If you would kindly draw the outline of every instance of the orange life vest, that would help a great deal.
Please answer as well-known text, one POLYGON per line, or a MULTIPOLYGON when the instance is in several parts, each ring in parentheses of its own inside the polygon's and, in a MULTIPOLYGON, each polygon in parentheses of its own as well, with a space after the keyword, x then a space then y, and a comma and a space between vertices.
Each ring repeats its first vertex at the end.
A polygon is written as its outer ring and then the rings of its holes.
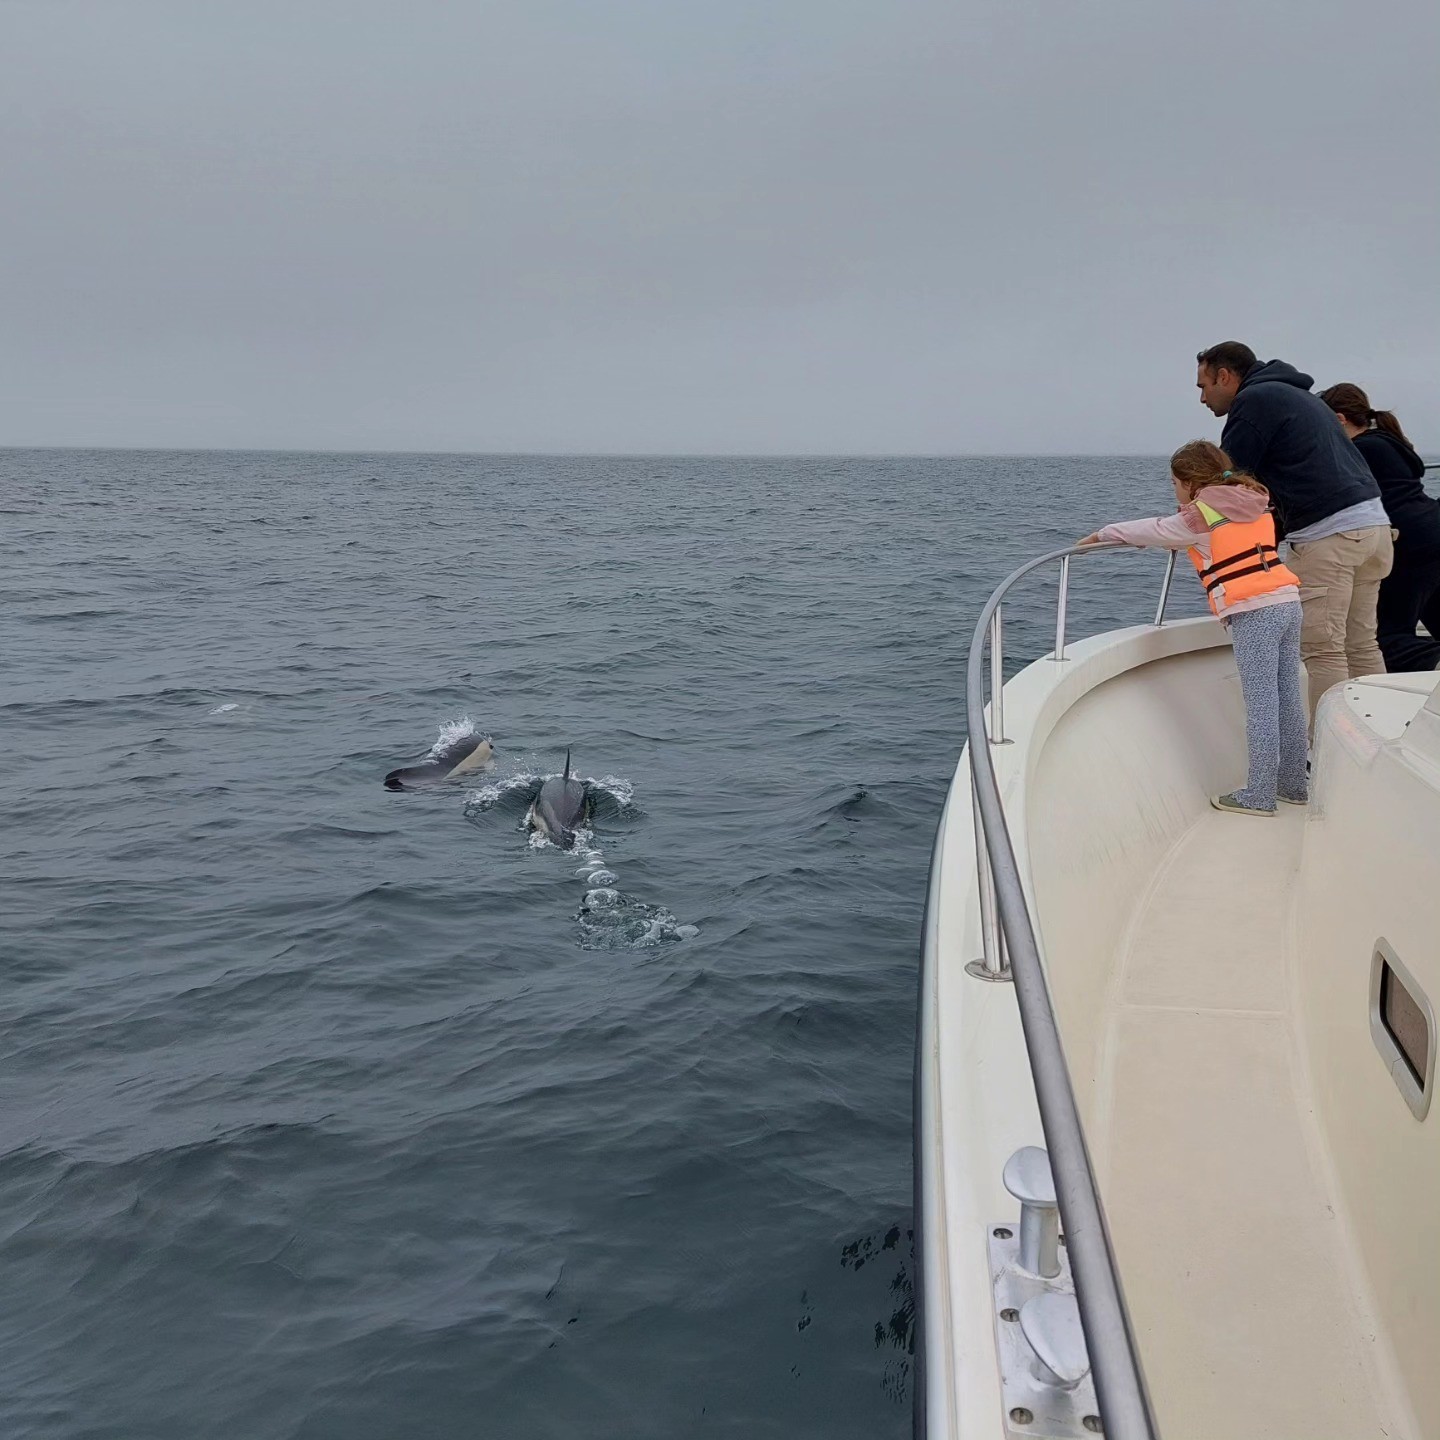
POLYGON ((1212 612, 1220 614, 1218 600, 1227 606, 1300 583, 1296 575, 1279 560, 1273 516, 1268 513, 1251 522, 1231 521, 1203 502, 1195 502, 1210 531, 1211 559, 1207 565, 1201 552, 1192 546, 1188 552, 1203 586, 1212 612))

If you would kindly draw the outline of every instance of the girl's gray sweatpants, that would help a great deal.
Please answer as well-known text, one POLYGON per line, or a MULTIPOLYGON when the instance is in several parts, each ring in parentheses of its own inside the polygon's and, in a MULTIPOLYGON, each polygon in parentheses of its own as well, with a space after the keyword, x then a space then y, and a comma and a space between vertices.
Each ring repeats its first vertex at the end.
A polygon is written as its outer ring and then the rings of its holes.
POLYGON ((1233 614, 1228 618, 1245 706, 1249 765, 1247 785, 1235 794, 1240 803, 1258 809, 1275 809, 1278 794, 1297 801, 1307 798, 1308 725, 1300 663, 1301 603, 1297 600, 1233 614))

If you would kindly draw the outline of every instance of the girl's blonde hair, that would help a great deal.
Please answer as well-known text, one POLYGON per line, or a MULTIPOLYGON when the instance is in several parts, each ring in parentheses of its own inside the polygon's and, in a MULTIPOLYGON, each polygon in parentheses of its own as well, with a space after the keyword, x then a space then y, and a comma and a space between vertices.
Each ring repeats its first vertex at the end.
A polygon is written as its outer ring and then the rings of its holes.
POLYGON ((1188 493, 1191 501, 1199 491, 1210 485, 1222 484, 1235 485, 1252 490, 1268 498, 1270 493, 1262 483, 1247 473, 1235 470, 1227 453, 1216 444, 1205 440, 1193 440, 1180 447, 1172 456, 1170 462, 1172 475, 1188 493))

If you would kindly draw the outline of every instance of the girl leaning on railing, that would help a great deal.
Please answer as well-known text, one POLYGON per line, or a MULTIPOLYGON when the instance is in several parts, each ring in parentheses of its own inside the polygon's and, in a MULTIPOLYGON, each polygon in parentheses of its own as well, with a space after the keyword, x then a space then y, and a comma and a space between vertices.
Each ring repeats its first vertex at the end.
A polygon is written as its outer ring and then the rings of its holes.
POLYGON ((1250 475, 1235 471, 1226 452, 1211 442, 1197 439, 1181 447, 1171 458, 1171 478, 1179 508, 1176 514, 1110 524, 1083 538, 1078 544, 1112 543, 1188 551, 1214 613, 1224 622, 1232 638, 1245 706, 1249 765, 1247 784, 1232 792, 1210 797, 1212 806, 1224 812, 1273 817, 1278 801, 1299 805, 1308 803, 1307 715, 1300 664, 1301 605, 1297 578, 1279 559, 1268 490, 1250 475))

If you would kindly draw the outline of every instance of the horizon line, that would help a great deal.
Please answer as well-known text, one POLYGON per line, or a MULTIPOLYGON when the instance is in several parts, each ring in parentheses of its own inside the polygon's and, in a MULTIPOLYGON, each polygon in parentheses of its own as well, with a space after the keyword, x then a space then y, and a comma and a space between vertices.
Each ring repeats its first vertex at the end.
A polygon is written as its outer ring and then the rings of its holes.
POLYGON ((870 450, 856 451, 748 450, 726 451, 653 450, 489 450, 405 448, 328 448, 313 446, 274 446, 172 445, 0 444, 0 453, 43 451, 88 453, 364 455, 523 459, 920 459, 951 460, 1030 458, 1076 458, 1151 459, 1163 455, 1163 451, 1091 451, 1085 450, 969 451, 963 452, 870 450))

